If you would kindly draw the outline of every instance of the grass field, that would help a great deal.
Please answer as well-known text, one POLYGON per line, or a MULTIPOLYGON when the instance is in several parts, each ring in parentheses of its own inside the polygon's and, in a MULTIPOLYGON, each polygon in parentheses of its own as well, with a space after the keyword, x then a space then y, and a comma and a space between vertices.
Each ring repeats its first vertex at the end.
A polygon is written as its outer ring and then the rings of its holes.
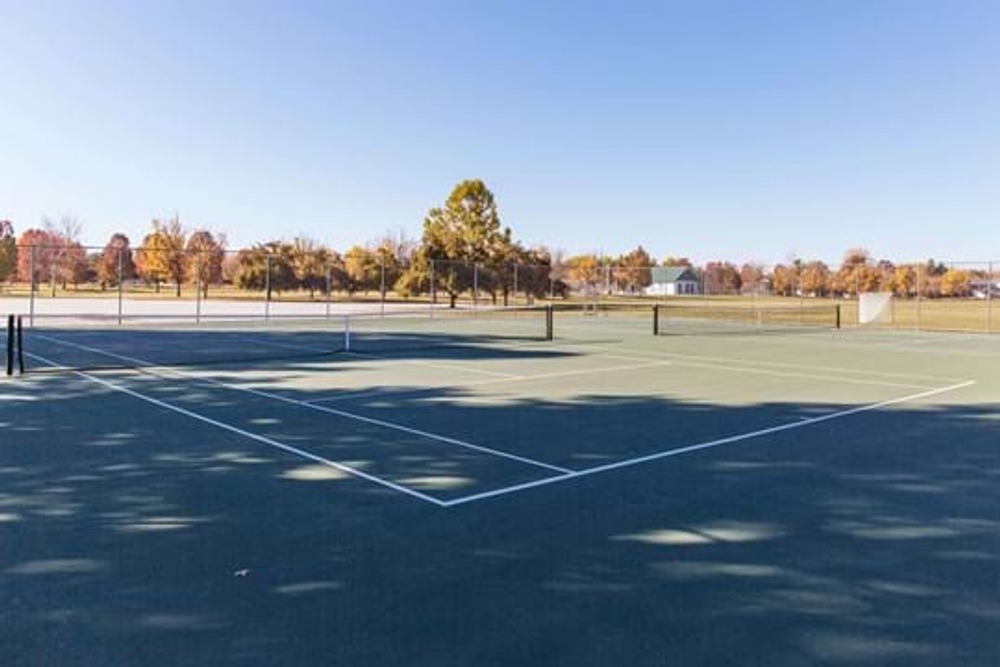
POLYGON ((26 338, 29 373, 0 382, 0 596, 0 663, 7 665, 112 664, 701 665, 996 665, 1000 659, 1000 341, 992 337, 854 330, 651 336, 646 315, 607 317, 559 313, 554 341, 543 341, 538 318, 401 321, 357 327, 350 352, 269 361, 269 350, 331 346, 342 332, 175 329, 132 339, 117 330, 30 330, 26 338), (133 367, 168 350, 230 351, 233 361, 208 365, 133 367))

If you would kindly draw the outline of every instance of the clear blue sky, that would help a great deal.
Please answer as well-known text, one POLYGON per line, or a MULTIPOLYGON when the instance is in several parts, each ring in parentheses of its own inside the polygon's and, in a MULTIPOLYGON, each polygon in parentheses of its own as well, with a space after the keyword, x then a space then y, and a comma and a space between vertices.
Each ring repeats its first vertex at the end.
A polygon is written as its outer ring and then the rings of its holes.
POLYGON ((101 245, 119 229, 138 243, 153 217, 180 213, 183 224, 227 232, 232 247, 303 233, 341 249, 401 229, 418 238, 424 214, 464 178, 481 177, 498 197, 503 220, 526 244, 617 254, 642 243, 656 257, 780 261, 792 256, 838 260, 847 247, 860 245, 888 259, 1000 259, 1000 1, 845 0, 632 2, 463 1, 251 2, 140 0, 109 2, 0 0, 0 218, 12 219, 19 233, 43 219, 73 214, 84 224, 84 242, 101 245))

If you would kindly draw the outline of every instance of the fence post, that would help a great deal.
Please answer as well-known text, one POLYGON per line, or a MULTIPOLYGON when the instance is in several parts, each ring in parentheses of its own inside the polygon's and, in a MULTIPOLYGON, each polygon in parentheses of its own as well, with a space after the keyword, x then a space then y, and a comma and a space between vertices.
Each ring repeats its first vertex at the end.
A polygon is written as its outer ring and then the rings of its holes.
POLYGON ((436 294, 435 260, 431 259, 430 261, 430 316, 434 318, 434 308, 436 304, 437 295, 436 294))
POLYGON ((203 261, 201 252, 197 254, 196 265, 196 324, 201 324, 202 297, 202 279, 203 261))
POLYGON ((266 257, 265 288, 265 321, 268 321, 270 317, 271 285, 271 269, 272 263, 270 253, 266 257))
POLYGON ((518 264, 515 262, 513 265, 513 277, 512 294, 515 306, 516 305, 518 288, 518 264))
POLYGON ((123 253, 124 251, 122 247, 119 247, 117 257, 117 274, 118 292, 117 317, 119 326, 123 323, 123 253))
POLYGON ((987 294, 987 332, 989 333, 993 331, 992 322, 992 299, 994 288, 994 282, 993 263, 991 260, 988 264, 988 275, 986 288, 987 294))
POLYGON ((476 311, 478 306, 478 291, 479 269, 479 262, 473 262, 473 310, 476 311))
POLYGON ((922 290, 923 265, 917 265, 917 274, 916 281, 917 285, 916 304, 916 329, 919 333, 921 329, 921 312, 922 290))
POLYGON ((332 277, 332 265, 328 264, 326 268, 325 283, 325 317, 328 321, 330 319, 331 307, 332 277))
POLYGON ((35 312, 36 272, 36 245, 32 244, 30 247, 30 252, 29 271, 30 275, 29 280, 29 324, 34 327, 35 312))

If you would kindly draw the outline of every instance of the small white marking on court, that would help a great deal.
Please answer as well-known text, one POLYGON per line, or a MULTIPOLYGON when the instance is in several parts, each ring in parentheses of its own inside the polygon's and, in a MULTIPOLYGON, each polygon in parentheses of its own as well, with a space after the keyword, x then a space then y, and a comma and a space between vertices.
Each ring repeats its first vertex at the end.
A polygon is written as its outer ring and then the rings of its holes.
MULTIPOLYGON (((80 371, 70 370, 73 374, 113 390, 221 429, 287 452, 342 471, 346 473, 419 499, 442 507, 446 506, 444 501, 364 472, 352 467, 325 458, 307 451, 211 418, 136 391, 91 374, 80 371)), ((63 368, 58 363, 35 354, 27 353, 29 357, 43 362, 55 368, 63 368)))
POLYGON ((867 405, 767 428, 664 451, 542 479, 449 500, 444 502, 444 506, 451 507, 505 495, 528 489, 641 464, 656 460, 721 446, 853 415, 949 392, 975 385, 975 381, 970 380, 961 383, 867 405))

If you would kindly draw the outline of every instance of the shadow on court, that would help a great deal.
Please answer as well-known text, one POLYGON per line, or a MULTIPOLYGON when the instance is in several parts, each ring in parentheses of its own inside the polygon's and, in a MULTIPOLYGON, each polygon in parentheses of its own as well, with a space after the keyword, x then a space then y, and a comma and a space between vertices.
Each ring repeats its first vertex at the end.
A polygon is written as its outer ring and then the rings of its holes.
MULTIPOLYGON (((454 508, 439 508, 142 402, 68 374, 0 384, 0 597, 0 663, 14 665, 72 664, 645 665, 679 664, 992 665, 1000 661, 1000 430, 994 404, 902 405, 684 456, 454 508)), ((762 415, 809 416, 844 406, 794 403, 709 406, 633 395, 603 403, 599 419, 610 423, 667 411, 679 421, 752 424, 762 415)), ((519 424, 527 432, 553 412, 586 411, 587 405, 552 401, 469 407, 456 390, 437 390, 434 397, 458 421, 485 418, 519 424)), ((439 478, 441 465, 394 446, 388 454, 402 475, 439 478)), ((357 454, 380 449, 378 439, 334 433, 361 471, 369 464, 357 454)), ((405 410, 421 397, 382 397, 405 410)), ((259 428, 289 431, 287 424, 260 423, 259 428)))

